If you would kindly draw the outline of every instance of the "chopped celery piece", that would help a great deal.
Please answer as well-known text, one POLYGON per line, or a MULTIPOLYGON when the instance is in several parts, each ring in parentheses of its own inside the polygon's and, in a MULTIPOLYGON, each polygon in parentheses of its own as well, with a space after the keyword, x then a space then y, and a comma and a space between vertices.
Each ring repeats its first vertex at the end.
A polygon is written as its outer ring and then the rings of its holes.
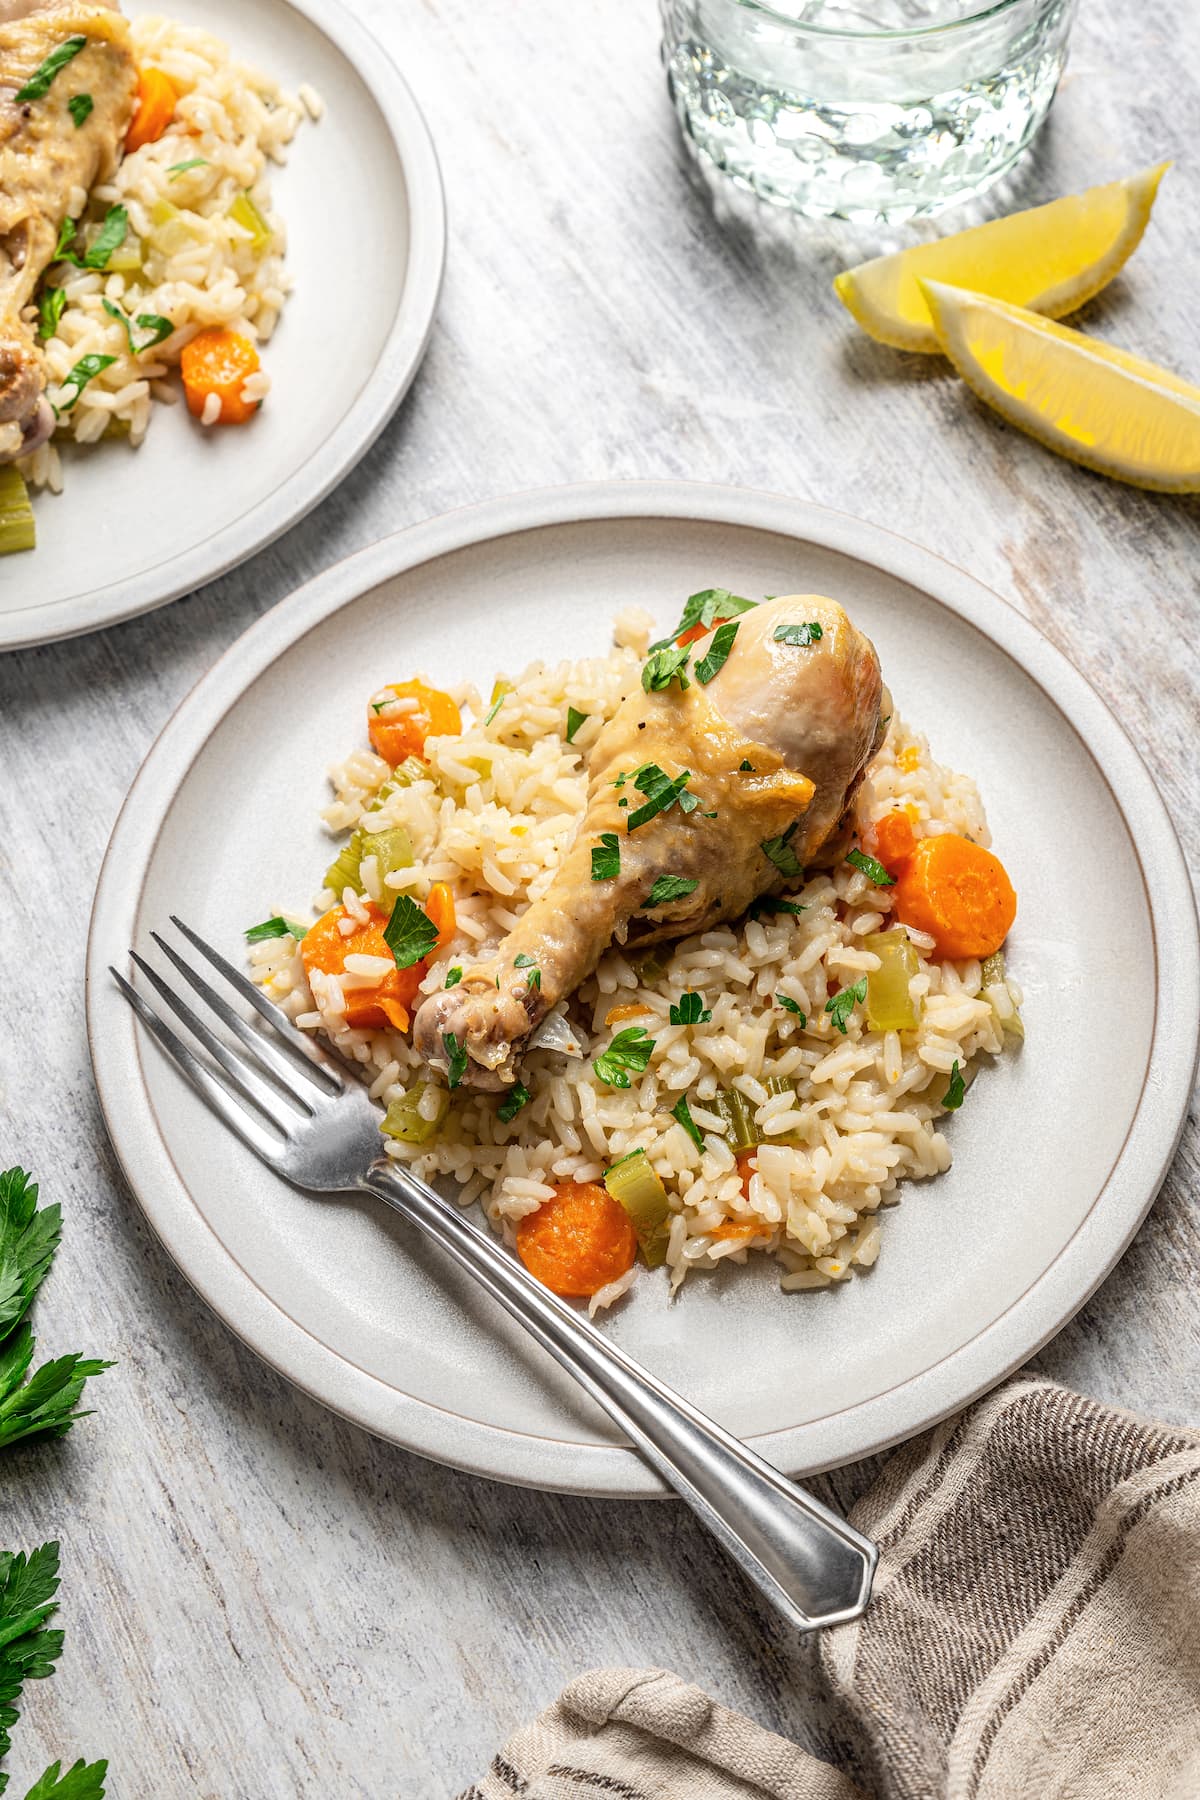
POLYGON ((1026 1030, 1006 979, 1006 965, 1004 953, 999 951, 987 957, 982 963, 981 993, 991 1007, 1003 1032, 1020 1040, 1024 1040, 1026 1030))
POLYGON ((871 934, 864 939, 864 948, 880 957, 880 968, 867 976, 867 1018, 870 1028, 881 1031, 914 1029, 919 1022, 920 1008, 909 992, 909 983, 919 970, 919 957, 903 926, 884 933, 871 934))
POLYGON ((422 1097, 431 1084, 417 1082, 413 1087, 390 1103, 380 1128, 385 1135, 409 1144, 419 1145, 427 1143, 438 1133, 449 1108, 450 1098, 448 1090, 434 1085, 432 1090, 437 1097, 437 1109, 435 1118, 431 1120, 424 1118, 419 1109, 422 1097))
MULTIPOLYGON (((788 1078, 780 1076, 770 1076, 763 1083, 769 1095, 773 1097, 786 1093, 795 1105, 797 1098, 795 1082, 788 1078)), ((761 1137, 761 1142, 770 1145, 781 1145, 789 1147, 802 1147, 804 1139, 798 1131, 794 1130, 783 1134, 772 1134, 761 1137)))
POLYGON ((639 982, 645 986, 652 985, 663 978, 666 972, 666 965, 659 957, 655 951, 650 951, 635 967, 639 982))
POLYGON ((0 556, 34 549, 36 545, 36 532, 34 516, 25 481, 14 465, 0 465, 0 556))
POLYGON ((1006 975, 1006 963, 1003 951, 997 951, 984 959, 981 969, 981 986, 985 989, 999 982, 1004 982, 1006 975))
POLYGON ((135 273, 140 271, 143 265, 141 241, 136 238, 128 237, 123 244, 111 253, 105 265, 105 273, 135 273))
POLYGON ((180 217, 180 209, 167 200, 160 198, 153 203, 150 209, 150 216, 152 224, 157 228, 165 225, 171 221, 180 217))
POLYGON ((666 1224, 669 1214, 667 1193, 660 1178, 651 1166, 644 1150, 638 1149, 612 1165, 604 1177, 604 1184, 608 1192, 625 1210, 633 1223, 643 1257, 649 1267, 658 1266, 665 1258, 668 1234, 666 1224))
POLYGON ((711 1104, 711 1109, 722 1118, 726 1141, 735 1153, 756 1147, 760 1140, 758 1131, 754 1121, 754 1107, 739 1090, 723 1089, 718 1091, 711 1104))
MULTIPOLYGON (((392 836, 389 832, 369 834, 361 824, 354 831, 326 872, 324 885, 339 898, 347 885, 359 894, 363 892, 360 874, 361 859, 364 854, 379 854, 378 849, 366 850, 363 845, 368 836, 381 841, 392 836)), ((416 757, 409 757, 394 770, 365 809, 368 814, 379 810, 393 792, 429 775, 427 766, 416 757)), ((403 828, 394 828, 399 834, 390 854, 395 857, 386 868, 380 864, 380 876, 413 864, 411 841, 403 828)))
POLYGON ((250 234, 251 248, 259 255, 270 246, 273 236, 273 232, 268 222, 248 192, 242 191, 227 209, 227 216, 250 234))
POLYGON ((414 859, 410 835, 404 827, 394 827, 381 832, 366 834, 361 838, 360 859, 372 855, 376 858, 377 873, 384 902, 384 910, 388 910, 388 895, 394 903, 396 890, 387 888, 384 879, 387 875, 413 866, 414 859))

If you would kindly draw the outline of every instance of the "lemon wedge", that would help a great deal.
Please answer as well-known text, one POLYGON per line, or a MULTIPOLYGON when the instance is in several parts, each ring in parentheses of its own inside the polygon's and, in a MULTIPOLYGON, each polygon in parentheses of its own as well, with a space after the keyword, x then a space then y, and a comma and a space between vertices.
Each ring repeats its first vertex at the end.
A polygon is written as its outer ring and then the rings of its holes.
POLYGON ((834 288, 855 319, 871 336, 894 347, 935 353, 939 346, 920 287, 922 278, 943 281, 1023 306, 1054 319, 1075 310, 1107 284, 1129 258, 1143 236, 1161 179, 1170 165, 1165 162, 1139 174, 861 264, 835 277, 834 288))
POLYGON ((973 391, 1006 419, 1053 450, 1086 467, 1137 486, 1178 493, 1200 491, 1200 388, 1127 352, 1008 303, 929 280, 922 285, 941 348, 973 391))

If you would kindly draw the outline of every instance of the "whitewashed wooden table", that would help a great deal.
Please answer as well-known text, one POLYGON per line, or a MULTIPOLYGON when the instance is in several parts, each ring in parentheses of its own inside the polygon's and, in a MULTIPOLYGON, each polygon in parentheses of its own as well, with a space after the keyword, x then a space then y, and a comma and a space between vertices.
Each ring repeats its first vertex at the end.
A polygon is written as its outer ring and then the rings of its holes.
MULTIPOLYGON (((588 1665, 666 1664, 774 1728, 818 1746, 834 1727, 810 1703, 804 1655, 675 1505, 588 1502, 509 1490, 425 1464, 342 1423, 280 1381, 211 1316, 150 1237, 114 1166, 92 1089, 83 1030, 82 971, 89 902, 109 829, 141 759, 178 700, 245 626, 317 570, 389 531, 468 501, 520 487, 599 477, 675 476, 770 487, 861 514, 923 542, 1012 598, 1087 673, 1143 749, 1195 862, 1200 847, 1198 506, 1124 490, 1057 462, 971 402, 940 363, 900 357, 857 336, 830 291, 830 275, 883 241, 848 227, 715 212, 682 161, 664 92, 651 1, 596 0, 578 9, 532 0, 357 0, 422 99, 443 160, 452 229, 447 284, 426 364, 401 415, 346 486, 273 549, 202 593, 124 628, 0 660, 0 1164, 21 1160, 66 1209, 66 1241, 37 1313, 42 1351, 84 1350, 119 1360, 93 1390, 97 1413, 62 1444, 16 1450, 0 1464, 0 1545, 63 1539, 65 1653, 56 1679, 29 1688, 11 1766, 28 1781, 53 1756, 108 1755, 119 1800, 291 1800, 300 1795, 439 1800, 467 1782, 506 1733, 588 1665)), ((1082 0, 1071 66, 1048 127, 1010 192, 1032 202, 1178 154, 1147 240, 1123 278, 1086 314, 1090 328, 1196 376, 1199 317, 1194 222, 1200 211, 1200 20, 1192 0, 1132 10, 1118 0, 1082 0)), ((1194 1415, 1200 1352, 1198 1137, 1193 1121, 1161 1198, 1124 1262, 1037 1366, 1094 1394, 1179 1421, 1194 1415)), ((847 1501, 869 1478, 860 1466, 831 1484, 847 1501)))

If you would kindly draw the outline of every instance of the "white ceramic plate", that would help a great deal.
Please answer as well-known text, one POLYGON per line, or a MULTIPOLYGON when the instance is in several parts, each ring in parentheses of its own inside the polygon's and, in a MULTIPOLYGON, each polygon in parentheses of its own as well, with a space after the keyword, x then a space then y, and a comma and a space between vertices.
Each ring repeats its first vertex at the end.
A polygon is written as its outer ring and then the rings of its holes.
POLYGON ((784 1296, 774 1266, 696 1277, 669 1306, 663 1278, 645 1275, 605 1328, 654 1370, 793 1474, 853 1459, 924 1428, 1016 1367, 1071 1316, 1119 1257, 1158 1189, 1182 1124, 1194 1066, 1200 974, 1194 907, 1177 840, 1147 772, 1110 714, 1070 665, 997 596, 927 552, 856 520, 776 497, 681 484, 615 484, 524 495, 464 511, 402 533, 329 571, 258 622, 195 688, 148 757, 116 827, 99 885, 90 941, 88 1010, 94 1066, 107 1122, 129 1181, 156 1231, 198 1290, 251 1347, 308 1392, 381 1436, 476 1472, 542 1487, 628 1495, 660 1492, 656 1478, 518 1329, 380 1206, 309 1199, 278 1182, 219 1127, 135 1024, 105 969, 176 910, 234 957, 265 905, 311 893, 329 856, 317 819, 327 765, 359 739, 364 693, 410 670, 489 683, 529 659, 603 652, 616 606, 642 601, 667 625, 688 593, 717 582, 749 595, 810 589, 837 596, 877 643, 897 705, 929 734, 936 755, 979 779, 998 848, 1021 896, 1010 959, 1027 997, 1025 1049, 984 1069, 948 1130, 956 1162, 941 1180, 909 1186, 884 1217, 883 1253, 873 1272, 835 1289, 784 1296))
MULTIPOLYGON (((270 169, 273 198, 288 227, 288 264, 296 286, 265 355, 272 391, 259 416, 246 429, 203 432, 180 405, 157 408, 145 441, 136 452, 117 442, 64 455, 64 494, 35 498, 39 545, 33 553, 0 559, 0 650, 109 626, 198 588, 259 550, 312 509, 353 467, 394 412, 419 366, 435 313, 445 254, 445 215, 439 170, 431 139, 412 94, 377 42, 334 0, 165 0, 161 10, 184 24, 204 26, 292 91, 307 80, 326 102, 322 120, 301 124, 284 166, 270 169)), ((146 11, 145 0, 126 0, 129 12, 146 11)))

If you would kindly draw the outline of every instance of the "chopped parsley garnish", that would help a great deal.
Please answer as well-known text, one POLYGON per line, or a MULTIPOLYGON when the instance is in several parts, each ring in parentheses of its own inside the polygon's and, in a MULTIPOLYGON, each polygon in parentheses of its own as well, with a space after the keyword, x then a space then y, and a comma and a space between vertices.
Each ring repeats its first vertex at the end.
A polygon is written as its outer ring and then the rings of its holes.
POLYGON ((57 415, 68 412, 74 407, 87 384, 95 377, 117 360, 115 356, 90 354, 79 359, 69 372, 62 385, 64 390, 73 387, 76 391, 55 410, 57 415))
POLYGON ((444 984, 444 989, 450 989, 457 985, 461 982, 463 975, 463 969, 459 966, 454 966, 447 972, 444 984))
POLYGON ((784 1009, 798 1017, 802 1026, 806 1025, 807 1021, 806 1014, 797 1002, 790 997, 781 993, 776 993, 774 997, 777 1004, 784 1009))
POLYGON ((843 1034, 847 1035, 847 1021, 856 1005, 865 1001, 867 990, 867 980, 864 975, 850 987, 844 988, 826 1002, 824 1012, 830 1016, 833 1026, 843 1034))
POLYGON ((393 698, 389 698, 379 702, 371 702, 371 711, 377 716, 389 706, 394 703, 393 698))
POLYGON ((748 909, 750 918, 758 919, 764 916, 780 912, 798 917, 803 911, 808 909, 806 904, 792 901, 776 896, 764 895, 755 900, 748 909))
POLYGON ((567 715, 566 743, 573 743, 578 730, 590 715, 580 711, 569 705, 567 715))
POLYGON ((397 969, 404 969, 412 966, 429 955, 435 946, 439 935, 438 929, 422 908, 409 895, 399 894, 395 900, 391 914, 383 933, 384 939, 392 953, 397 969))
POLYGON ((124 242, 128 228, 128 210, 122 205, 118 204, 109 208, 99 235, 79 263, 80 267, 95 270, 105 269, 112 254, 124 242))
POLYGON ((669 635, 650 647, 652 653, 672 644, 681 636, 699 626, 708 631, 716 623, 734 618, 747 611, 752 610, 756 603, 735 595, 723 588, 713 588, 691 595, 686 602, 681 620, 669 635))
POLYGON ((459 1087, 466 1071, 468 1059, 465 1046, 460 1046, 456 1035, 452 1031, 442 1034, 442 1041, 448 1064, 448 1086, 452 1089, 459 1087))
POLYGON ((961 1106, 965 1093, 965 1084, 961 1072, 959 1062, 955 1060, 952 1067, 948 1089, 942 1103, 944 1110, 956 1110, 961 1106))
MULTIPOLYGON (((685 815, 689 814, 700 805, 700 798, 685 788, 678 793, 678 801, 681 809, 685 815)), ((716 817, 716 812, 703 815, 709 817, 716 817)))
POLYGON ((680 994, 678 1003, 670 1005, 669 1014, 669 1022, 674 1025, 700 1024, 709 1022, 713 1016, 711 1010, 704 1007, 703 998, 699 993, 687 989, 680 994))
POLYGON ((16 102, 21 103, 42 98, 48 91, 56 76, 87 44, 87 35, 75 34, 66 39, 50 52, 27 82, 12 96, 16 102))
POLYGON ((93 111, 94 105, 92 95, 85 93, 80 93, 70 98, 68 102, 68 110, 77 129, 81 127, 93 111))
POLYGON ((629 1072, 643 1073, 646 1069, 655 1046, 655 1040, 650 1038, 642 1026, 625 1028, 613 1038, 605 1051, 593 1060, 592 1067, 599 1078, 607 1084, 618 1088, 627 1089, 630 1085, 629 1072))
POLYGON ((541 972, 534 958, 525 953, 519 953, 514 960, 514 967, 520 969, 524 968, 532 971, 527 978, 527 985, 532 988, 541 989, 541 972))
POLYGON ((739 772, 755 772, 754 767, 748 759, 744 759, 739 766, 739 772))
POLYGON ((686 1095, 682 1095, 672 1110, 672 1115, 685 1130, 693 1141, 698 1149, 704 1150, 704 1140, 701 1132, 691 1115, 686 1095))
POLYGON ((501 708, 506 697, 506 693, 500 693, 493 701, 483 721, 485 727, 491 723, 501 708))
POLYGON ((694 671, 697 681, 702 685, 707 685, 716 675, 723 666, 731 651, 739 628, 735 621, 719 625, 713 636, 706 654, 695 666, 694 671))
POLYGON ((290 935, 298 941, 306 936, 308 928, 287 920, 278 915, 246 930, 244 934, 248 944, 279 938, 290 935))
POLYGON ((161 315, 149 313, 138 314, 136 324, 143 330, 148 330, 152 334, 142 344, 135 344, 131 319, 121 308, 105 297, 102 301, 103 308, 108 315, 121 323, 125 331, 130 354, 136 356, 164 341, 175 329, 173 322, 161 315))
POLYGON ((643 909, 651 909, 685 897, 695 891, 699 884, 697 880, 693 880, 666 875, 656 879, 646 900, 642 903, 643 909))
POLYGON ((620 874, 620 851, 618 838, 616 832, 606 832, 601 834, 599 846, 591 850, 591 877, 593 881, 614 879, 620 874))
POLYGON ((195 168, 208 165, 208 159, 201 157, 197 157, 169 166, 168 173, 171 180, 195 168))
POLYGON ((877 886, 895 885, 895 879, 878 860, 859 849, 855 848, 847 854, 846 861, 864 873, 877 886))
POLYGON ((792 647, 807 647, 823 638, 823 628, 816 620, 805 623, 784 624, 777 627, 773 635, 775 641, 787 644, 792 647))
POLYGON ((685 669, 690 657, 690 651, 685 647, 671 645, 651 651, 642 671, 642 687, 648 693, 666 690, 676 678, 682 691, 690 685, 685 669))
POLYGON ((43 290, 38 303, 39 319, 37 334, 39 341, 46 341, 55 334, 66 304, 66 289, 50 287, 43 290))
POLYGON ((791 846, 791 840, 798 828, 799 821, 794 821, 783 835, 761 842, 760 847, 769 860, 782 875, 795 878, 801 874, 801 867, 795 852, 791 846))
POLYGON ((685 790, 691 772, 686 770, 672 780, 657 764, 650 763, 638 770, 633 778, 635 787, 646 796, 644 804, 630 813, 627 822, 627 830, 631 832, 677 802, 686 814, 700 804, 698 797, 685 790))
POLYGON ((532 1098, 530 1091, 518 1081, 509 1092, 497 1109, 497 1118, 504 1123, 510 1122, 516 1115, 532 1098))
POLYGON ((69 249, 74 240, 78 230, 78 222, 69 217, 64 219, 60 227, 58 239, 52 261, 63 260, 65 254, 69 249))

